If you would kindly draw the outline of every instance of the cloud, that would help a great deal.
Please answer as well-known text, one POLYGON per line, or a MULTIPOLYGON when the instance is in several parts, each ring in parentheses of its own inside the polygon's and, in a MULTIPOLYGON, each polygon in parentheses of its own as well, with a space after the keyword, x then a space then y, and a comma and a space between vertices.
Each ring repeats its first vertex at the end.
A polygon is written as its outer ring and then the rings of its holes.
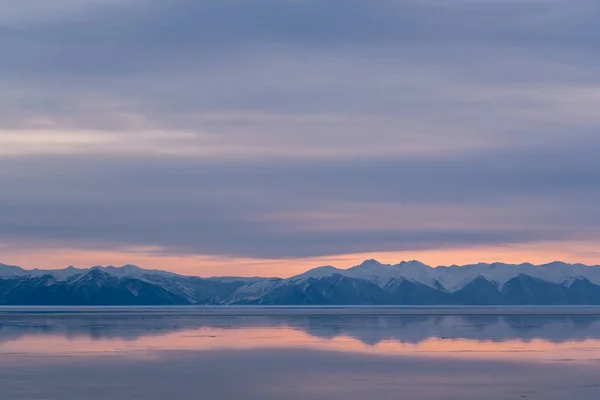
POLYGON ((61 0, 50 10, 44 2, 28 2, 27 7, 0 1, 0 164, 0 241, 11 245, 114 248, 121 246, 151 247, 170 254, 203 254, 274 258, 320 256, 345 253, 458 247, 470 244, 528 243, 532 241, 596 239, 599 216, 593 205, 598 201, 600 82, 596 17, 600 9, 596 1, 444 1, 424 0, 367 2, 363 1, 269 0, 254 1, 124 0, 74 2, 61 0))
POLYGON ((599 199, 600 169, 592 150, 579 148, 571 159, 555 152, 517 154, 501 152, 465 157, 428 157, 318 161, 309 160, 271 161, 211 161, 167 158, 49 157, 7 158, 2 163, 0 213, 3 241, 35 240, 54 242, 61 246, 156 246, 174 254, 223 254, 244 257, 273 258, 462 246, 470 244, 497 244, 536 241, 589 239, 598 237, 600 217, 594 205, 599 199))
MULTIPOLYGON (((207 123, 194 115, 252 113, 274 115, 357 115, 395 116, 394 126, 404 119, 408 130, 429 130, 442 127, 465 131, 474 113, 496 121, 515 117, 515 112, 561 112, 567 100, 582 101, 590 110, 597 106, 597 97, 582 94, 600 86, 593 56, 598 32, 592 17, 598 4, 589 0, 574 6, 562 1, 482 2, 381 1, 371 5, 362 1, 202 1, 177 0, 168 2, 147 1, 92 3, 76 12, 63 13, 48 21, 6 23, 0 44, 4 54, 0 67, 4 78, 4 125, 27 125, 45 123, 64 128, 75 124, 88 129, 132 127, 132 120, 145 127, 194 130, 207 123)), ((236 127, 234 117, 226 125, 210 126, 228 132, 236 127)), ((378 130, 392 130, 381 123, 377 125, 378 130)), ((480 131, 483 127, 477 125, 470 129, 480 131)), ((320 133, 330 127, 318 126, 320 133)), ((465 132, 468 138, 477 134, 465 132)))

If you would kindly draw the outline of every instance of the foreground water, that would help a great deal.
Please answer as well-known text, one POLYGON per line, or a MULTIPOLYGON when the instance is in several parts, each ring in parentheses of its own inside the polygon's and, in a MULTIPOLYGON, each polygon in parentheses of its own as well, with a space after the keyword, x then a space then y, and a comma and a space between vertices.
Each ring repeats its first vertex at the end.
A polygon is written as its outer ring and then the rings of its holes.
POLYGON ((367 308, 196 308, 177 308, 0 308, 0 399, 128 399, 169 399, 190 398, 213 399, 462 399, 600 399, 600 309, 591 307, 555 308, 367 308))

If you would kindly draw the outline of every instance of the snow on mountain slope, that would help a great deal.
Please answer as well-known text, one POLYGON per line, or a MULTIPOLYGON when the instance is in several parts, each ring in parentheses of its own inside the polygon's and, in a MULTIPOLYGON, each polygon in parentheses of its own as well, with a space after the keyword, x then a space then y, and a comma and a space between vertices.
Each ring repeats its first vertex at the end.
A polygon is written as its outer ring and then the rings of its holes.
POLYGON ((236 289, 231 296, 230 302, 233 303, 241 301, 249 301, 257 299, 261 297, 266 294, 276 286, 283 280, 274 278, 251 282, 247 284, 236 289))
POLYGON ((12 277, 25 276, 38 277, 46 275, 52 275, 55 279, 59 280, 63 280, 68 278, 74 275, 83 273, 89 270, 85 269, 78 269, 71 266, 64 269, 54 270, 43 270, 37 269, 27 270, 20 267, 15 266, 11 266, 0 264, 0 277, 12 277))
POLYGON ((340 269, 330 266, 319 267, 288 279, 289 282, 301 282, 310 278, 319 279, 331 276, 335 274, 356 279, 362 279, 376 284, 381 287, 385 287, 391 280, 403 278, 412 281, 419 282, 434 288, 436 283, 434 269, 417 261, 403 262, 397 265, 383 264, 375 260, 366 260, 360 265, 347 269, 340 269))
POLYGON ((460 289, 477 278, 482 277, 490 281, 496 282, 501 287, 511 279, 521 275, 525 275, 541 279, 552 283, 561 284, 566 281, 578 278, 585 278, 596 284, 600 284, 600 267, 593 267, 580 264, 568 264, 560 262, 553 262, 553 263, 537 266, 528 263, 516 265, 499 263, 487 264, 482 263, 478 264, 461 266, 439 267, 434 269, 437 279, 444 288, 449 291, 454 291, 460 289))
MULTIPOLYGON (((395 265, 384 264, 374 260, 366 260, 360 265, 347 269, 341 269, 330 266, 319 267, 287 279, 269 278, 257 278, 216 277, 204 279, 225 283, 230 282, 239 282, 240 286, 236 290, 235 299, 256 298, 280 285, 301 283, 311 279, 321 279, 337 275, 350 278, 365 280, 384 288, 393 280, 404 279, 411 282, 417 282, 436 289, 442 288, 449 292, 458 291, 477 279, 482 278, 495 283, 501 288, 510 280, 521 275, 525 275, 543 280, 551 283, 569 285, 579 279, 586 279, 600 287, 600 267, 556 262, 538 266, 527 263, 517 265, 498 263, 487 264, 483 263, 461 266, 443 266, 434 268, 417 261, 404 261, 395 265)), ((128 265, 121 267, 93 267, 89 269, 81 269, 70 267, 60 270, 26 270, 19 267, 0 264, 0 278, 21 277, 39 277, 45 275, 52 275, 56 281, 63 281, 96 269, 120 278, 134 278, 155 282, 152 277, 166 279, 184 277, 170 272, 155 270, 146 270, 133 265, 128 265)))
POLYGON ((158 270, 149 270, 143 269, 134 265, 127 265, 120 267, 108 266, 104 267, 100 266, 95 266, 88 269, 82 269, 71 266, 63 269, 37 269, 27 270, 20 267, 0 264, 0 277, 14 277, 23 276, 38 277, 46 275, 51 275, 57 280, 62 281, 76 275, 83 274, 93 269, 97 269, 115 276, 123 278, 140 278, 148 274, 170 277, 179 275, 170 272, 158 270))
POLYGON ((297 282, 301 282, 310 279, 310 278, 319 279, 337 274, 343 275, 347 273, 347 270, 339 269, 332 266, 322 266, 310 270, 298 275, 292 277, 287 279, 287 281, 296 283, 297 282))
POLYGON ((499 263, 487 264, 483 263, 463 266, 444 266, 433 268, 417 261, 404 261, 396 265, 382 264, 375 260, 368 260, 359 265, 345 270, 329 266, 316 268, 288 279, 292 282, 300 282, 309 278, 319 279, 336 274, 352 278, 368 280, 383 288, 393 279, 403 278, 409 281, 417 282, 435 288, 439 285, 448 291, 453 292, 461 289, 471 282, 480 277, 492 282, 496 282, 500 288, 510 280, 520 275, 526 275, 544 280, 552 283, 561 284, 580 278, 586 278, 596 285, 600 285, 600 267, 580 264, 569 264, 558 262, 537 266, 528 263, 516 265, 499 263))
POLYGON ((439 283, 447 290, 452 292, 460 289, 476 279, 482 277, 489 281, 498 283, 501 288, 506 282, 522 273, 523 269, 519 266, 510 265, 497 263, 493 264, 488 264, 480 263, 480 264, 461 266, 439 267, 435 269, 435 276, 439 283))
POLYGON ((100 266, 94 267, 103 271, 119 277, 134 278, 139 278, 149 274, 154 275, 158 275, 167 277, 178 276, 177 274, 165 271, 159 270, 146 270, 134 265, 125 265, 121 267, 108 266, 104 267, 100 266))
POLYGON ((374 283, 381 287, 383 287, 388 284, 390 280, 402 278, 411 281, 419 282, 434 288, 436 280, 434 274, 434 270, 430 267, 417 261, 402 262, 402 263, 395 265, 382 264, 375 260, 367 260, 358 266, 348 269, 348 276, 361 279, 365 279, 374 283))
POLYGON ((17 266, 8 265, 4 264, 0 264, 0 277, 5 277, 22 276, 27 274, 27 271, 17 266))

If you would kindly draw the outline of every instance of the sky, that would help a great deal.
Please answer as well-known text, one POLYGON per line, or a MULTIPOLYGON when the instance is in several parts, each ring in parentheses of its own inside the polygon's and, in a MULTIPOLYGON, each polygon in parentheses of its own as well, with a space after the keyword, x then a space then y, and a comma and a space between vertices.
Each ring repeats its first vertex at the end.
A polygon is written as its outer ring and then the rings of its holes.
POLYGON ((541 263, 559 260, 600 264, 600 40, 600 3, 596 0, 65 0, 0 0, 0 262, 31 268, 131 264, 197 275, 289 276, 319 265, 350 267, 369 257, 391 263, 415 259, 434 265, 500 261, 541 263))

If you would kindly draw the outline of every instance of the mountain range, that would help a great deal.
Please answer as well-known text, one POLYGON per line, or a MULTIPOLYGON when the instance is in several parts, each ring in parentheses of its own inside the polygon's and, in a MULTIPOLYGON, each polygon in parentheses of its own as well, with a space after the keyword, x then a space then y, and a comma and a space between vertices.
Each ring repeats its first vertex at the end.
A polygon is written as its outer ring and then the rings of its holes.
POLYGON ((503 263, 443 266, 434 268, 417 261, 404 261, 395 265, 383 264, 375 260, 368 260, 359 265, 348 269, 340 269, 330 266, 319 267, 290 278, 266 278, 220 277, 204 278, 180 275, 165 271, 143 269, 133 265, 118 267, 93 267, 85 270, 72 267, 59 270, 26 270, 19 267, 0 264, 0 305, 600 305, 600 267, 556 262, 538 266, 528 263, 516 265, 503 263))

